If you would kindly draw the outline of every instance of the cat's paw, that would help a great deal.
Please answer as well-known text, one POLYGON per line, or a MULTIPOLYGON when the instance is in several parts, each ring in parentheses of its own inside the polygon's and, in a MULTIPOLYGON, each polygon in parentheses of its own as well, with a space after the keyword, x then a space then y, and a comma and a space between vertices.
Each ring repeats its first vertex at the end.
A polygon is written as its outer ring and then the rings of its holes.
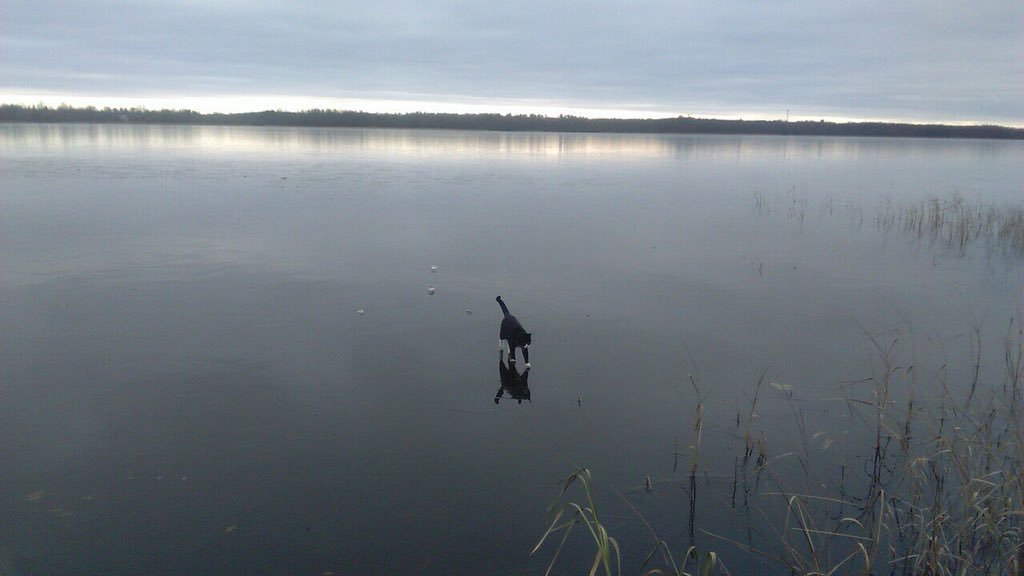
POLYGON ((528 361, 525 365, 526 370, 531 368, 531 365, 528 361))

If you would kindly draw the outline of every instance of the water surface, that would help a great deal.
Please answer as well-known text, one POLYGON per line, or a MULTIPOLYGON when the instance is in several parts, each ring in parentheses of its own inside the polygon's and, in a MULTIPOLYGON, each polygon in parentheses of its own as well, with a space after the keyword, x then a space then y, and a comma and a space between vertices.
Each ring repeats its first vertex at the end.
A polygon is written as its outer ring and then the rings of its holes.
MULTIPOLYGON (((1009 320, 1021 316, 1021 256, 985 237, 962 249, 877 223, 886 212, 952 198, 1004 212, 1021 208, 1024 147, 1020 142, 712 136, 595 135, 382 130, 61 125, 2 125, 0 143, 0 572, 54 574, 431 573, 538 573, 552 550, 530 557, 561 479, 579 465, 591 468, 631 567, 650 549, 645 531, 615 493, 622 493, 673 544, 687 542, 687 492, 681 487, 699 391, 704 396, 700 462, 706 472, 695 524, 719 535, 737 529, 726 509, 735 462, 736 420, 762 376, 765 383, 756 416, 772 433, 773 455, 798 445, 792 406, 798 405, 808 431, 828 434, 831 454, 860 448, 843 390, 875 369, 873 340, 908 342, 924 374, 942 374, 954 389, 965 386, 976 339, 981 342, 984 382, 998 383, 1009 320), (498 394, 498 294, 534 335, 528 401, 498 394), (638 490, 649 476, 655 491, 638 490)), ((585 540, 568 550, 562 569, 575 574, 590 565, 585 540)), ((937 394, 935 379, 921 377, 919 395, 937 394)))

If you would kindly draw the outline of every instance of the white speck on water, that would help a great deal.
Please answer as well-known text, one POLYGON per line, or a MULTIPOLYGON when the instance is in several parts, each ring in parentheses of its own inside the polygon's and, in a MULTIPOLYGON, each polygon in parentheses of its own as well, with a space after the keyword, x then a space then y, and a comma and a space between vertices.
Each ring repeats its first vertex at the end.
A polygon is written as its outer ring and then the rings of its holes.
POLYGON ((431 295, 435 293, 435 288, 433 285, 429 285, 431 286, 428 286, 428 294, 432 294, 431 295))
POLYGON ((365 310, 361 308, 357 310, 357 314, 361 316, 365 314, 365 310))
POLYGON ((467 315, 471 315, 472 314, 472 310, 470 309, 466 309, 466 311, 465 311, 467 315))
POLYGON ((431 267, 431 271, 432 273, 436 273, 438 270, 438 266, 436 265, 432 265, 431 267))

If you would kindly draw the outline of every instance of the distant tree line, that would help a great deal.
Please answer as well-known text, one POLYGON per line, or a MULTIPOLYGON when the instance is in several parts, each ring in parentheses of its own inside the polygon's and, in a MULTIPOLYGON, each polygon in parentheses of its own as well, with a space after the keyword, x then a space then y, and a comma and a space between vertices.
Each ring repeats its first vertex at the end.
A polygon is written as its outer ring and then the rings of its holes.
POLYGON ((402 128, 510 131, 643 133, 660 134, 730 134, 808 135, 952 138, 1024 139, 1024 129, 993 125, 970 125, 966 126, 872 122, 841 123, 821 121, 731 120, 679 117, 659 119, 619 119, 589 118, 569 115, 553 116, 517 114, 384 113, 315 109, 300 112, 270 111, 239 113, 200 113, 190 110, 151 110, 144 108, 49 107, 44 105, 29 106, 0 104, 0 122, 182 124, 201 125, 402 128))

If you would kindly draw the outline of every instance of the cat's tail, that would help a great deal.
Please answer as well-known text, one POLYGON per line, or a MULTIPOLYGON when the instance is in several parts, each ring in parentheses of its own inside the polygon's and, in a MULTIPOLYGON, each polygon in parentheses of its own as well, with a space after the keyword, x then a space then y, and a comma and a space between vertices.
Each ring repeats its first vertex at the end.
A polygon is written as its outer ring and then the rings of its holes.
POLYGON ((497 296, 496 299, 504 315, 507 316, 509 315, 509 311, 507 307, 500 296, 497 296))

